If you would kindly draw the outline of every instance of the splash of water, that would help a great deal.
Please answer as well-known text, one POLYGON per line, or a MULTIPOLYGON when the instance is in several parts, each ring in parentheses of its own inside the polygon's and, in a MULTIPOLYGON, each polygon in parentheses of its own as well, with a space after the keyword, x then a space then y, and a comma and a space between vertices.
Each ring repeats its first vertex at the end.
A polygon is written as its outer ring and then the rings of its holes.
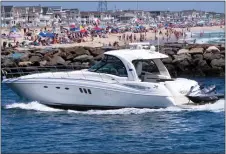
MULTIPOLYGON (((197 105, 190 105, 176 106, 164 108, 156 109, 151 109, 145 108, 141 109, 133 108, 128 108, 109 110, 94 110, 82 111, 68 110, 65 112, 79 114, 96 115, 106 115, 129 114, 141 114, 153 112, 171 112, 196 111, 200 111, 219 112, 223 112, 224 110, 224 101, 226 100, 219 100, 213 104, 197 105)), ((34 101, 33 102, 27 103, 15 103, 8 105, 6 105, 5 109, 12 109, 17 108, 27 110, 31 110, 47 112, 62 112, 66 110, 64 110, 51 108, 34 101)))
POLYGON ((56 109, 52 108, 45 105, 41 104, 36 101, 33 101, 29 103, 15 103, 7 105, 6 106, 5 108, 8 109, 19 108, 17 109, 32 110, 38 111, 51 112, 55 112, 62 111, 64 110, 56 109))

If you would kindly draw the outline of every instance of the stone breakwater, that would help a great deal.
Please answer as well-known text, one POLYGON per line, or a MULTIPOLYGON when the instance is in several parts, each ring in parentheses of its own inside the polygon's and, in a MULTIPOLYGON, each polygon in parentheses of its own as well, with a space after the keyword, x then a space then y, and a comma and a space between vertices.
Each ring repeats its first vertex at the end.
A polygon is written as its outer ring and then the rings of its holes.
MULTIPOLYGON (((165 65, 168 69, 172 77, 187 76, 193 77, 198 76, 225 76, 225 49, 224 45, 212 45, 206 44, 188 45, 176 43, 170 43, 159 46, 159 52, 164 53, 170 57, 162 60, 165 65)), ((80 66, 79 69, 83 68, 87 68, 92 65, 103 57, 103 53, 107 50, 102 48, 82 47, 69 47, 67 48, 47 48, 43 50, 39 49, 29 49, 17 51, 13 49, 5 49, 1 54, 1 64, 2 68, 24 67, 33 66, 35 67, 40 66, 40 67, 49 66, 65 67, 74 66, 80 66)))

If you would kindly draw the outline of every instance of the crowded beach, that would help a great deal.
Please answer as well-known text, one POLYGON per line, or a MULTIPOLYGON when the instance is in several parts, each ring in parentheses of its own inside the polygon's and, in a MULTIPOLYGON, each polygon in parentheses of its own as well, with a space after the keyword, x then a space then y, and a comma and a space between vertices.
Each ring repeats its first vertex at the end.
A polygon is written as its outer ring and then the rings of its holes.
MULTIPOLYGON (((132 24, 112 24, 108 23, 103 24, 99 19, 93 21, 93 25, 87 25, 75 23, 70 24, 66 27, 54 25, 51 27, 38 27, 34 28, 14 26, 8 29, 3 29, 1 34, 2 44, 3 49, 7 47, 16 48, 26 48, 31 47, 40 48, 51 47, 55 47, 86 46, 96 47, 107 46, 111 46, 116 47, 125 45, 129 43, 136 42, 149 42, 153 44, 168 42, 177 42, 182 40, 182 42, 187 43, 186 40, 193 37, 191 33, 200 33, 201 38, 205 32, 213 30, 219 31, 224 29, 224 22, 223 22, 209 26, 201 25, 179 25, 171 23, 167 24, 159 23, 161 24, 143 24, 142 22, 138 21, 132 24)), ((191 43, 195 43, 196 39, 193 39, 191 43)))

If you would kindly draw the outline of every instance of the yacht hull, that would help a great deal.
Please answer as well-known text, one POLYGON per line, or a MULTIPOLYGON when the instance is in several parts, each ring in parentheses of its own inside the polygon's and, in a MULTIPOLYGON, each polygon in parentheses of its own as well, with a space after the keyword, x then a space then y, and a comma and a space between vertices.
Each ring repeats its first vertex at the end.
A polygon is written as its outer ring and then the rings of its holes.
POLYGON ((173 97, 169 96, 161 95, 165 93, 164 92, 158 95, 150 93, 144 92, 140 92, 134 91, 120 85, 114 84, 109 84, 94 82, 86 82, 78 81, 71 83, 64 83, 60 84, 60 82, 50 83, 52 82, 44 82, 46 83, 32 81, 31 83, 27 82, 17 82, 5 82, 11 89, 19 95, 33 101, 37 101, 48 106, 56 108, 67 109, 83 110, 92 109, 115 109, 132 107, 137 108, 163 108, 174 105, 174 101, 173 97))

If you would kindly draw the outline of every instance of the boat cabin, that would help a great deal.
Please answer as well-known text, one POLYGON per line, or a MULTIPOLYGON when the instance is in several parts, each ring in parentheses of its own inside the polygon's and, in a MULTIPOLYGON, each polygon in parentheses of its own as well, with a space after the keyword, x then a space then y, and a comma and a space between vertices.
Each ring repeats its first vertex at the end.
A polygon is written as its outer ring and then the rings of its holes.
POLYGON ((123 77, 130 81, 155 82, 153 81, 160 80, 164 80, 171 79, 170 75, 167 69, 162 62, 161 59, 169 57, 168 56, 157 52, 149 51, 151 50, 139 49, 135 49, 131 51, 131 49, 126 49, 124 50, 118 50, 106 52, 104 54, 104 58, 96 64, 87 71, 114 75, 119 77, 123 77))

